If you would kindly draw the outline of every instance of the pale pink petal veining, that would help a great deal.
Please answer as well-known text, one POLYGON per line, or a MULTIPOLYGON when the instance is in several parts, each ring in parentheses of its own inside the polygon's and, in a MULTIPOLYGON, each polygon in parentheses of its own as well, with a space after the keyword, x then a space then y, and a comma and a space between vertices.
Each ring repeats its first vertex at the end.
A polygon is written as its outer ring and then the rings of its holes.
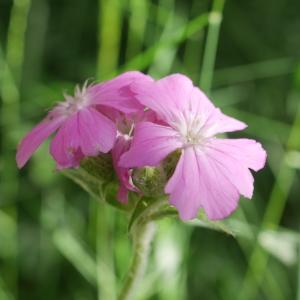
POLYGON ((245 129, 247 126, 246 124, 222 113, 220 109, 216 108, 213 104, 203 92, 199 88, 194 88, 190 98, 190 107, 189 111, 193 114, 197 115, 202 122, 203 126, 202 133, 208 137, 213 136, 219 133, 223 133, 241 130, 245 129))
POLYGON ((195 159, 195 155, 192 148, 186 148, 182 153, 177 165, 174 173, 170 179, 165 187, 165 192, 170 195, 169 202, 173 205, 178 209, 181 220, 189 220, 195 218, 201 205, 199 199, 200 193, 199 176, 199 172, 196 160, 195 159))
POLYGON ((78 167, 83 156, 82 152, 80 150, 80 141, 78 127, 78 116, 75 114, 66 121, 58 131, 54 138, 52 140, 50 144, 50 153, 56 162, 58 169, 78 167))
POLYGON ((228 155, 232 157, 237 161, 238 161, 239 165, 243 165, 250 169, 254 171, 258 171, 262 169, 265 165, 267 157, 267 154, 260 143, 254 140, 244 138, 240 139, 223 139, 219 138, 214 140, 212 147, 217 151, 228 155))
POLYGON ((95 156, 101 152, 106 153, 111 150, 114 144, 116 137, 116 127, 114 123, 109 119, 93 108, 89 106, 89 108, 82 110, 78 112, 78 128, 80 136, 80 146, 82 151, 84 155, 89 156, 95 156))
POLYGON ((218 168, 213 159, 211 159, 204 154, 199 154, 194 148, 190 147, 190 148, 185 149, 173 175, 166 186, 165 191, 170 194, 170 203, 177 207, 181 220, 189 220, 196 217, 200 208, 203 208, 209 219, 216 220, 225 218, 235 210, 238 204, 239 194, 236 188, 218 168))
POLYGON ((201 203, 201 208, 202 206, 209 219, 213 220, 217 220, 222 219, 230 215, 237 207, 240 196, 238 191, 236 187, 232 184, 228 177, 220 170, 219 166, 213 158, 203 155, 196 154, 196 159, 198 167, 200 171, 199 181, 201 189, 201 194, 199 195, 201 203))

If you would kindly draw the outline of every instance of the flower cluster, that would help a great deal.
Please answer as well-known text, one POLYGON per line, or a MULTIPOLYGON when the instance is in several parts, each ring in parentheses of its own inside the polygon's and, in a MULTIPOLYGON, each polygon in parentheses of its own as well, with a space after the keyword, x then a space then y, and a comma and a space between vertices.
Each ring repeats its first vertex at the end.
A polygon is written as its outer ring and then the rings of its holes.
POLYGON ((50 152, 59 169, 79 167, 82 158, 97 156, 102 153, 111 153, 114 168, 120 183, 117 199, 125 204, 128 200, 128 190, 138 192, 131 179, 133 169, 149 166, 158 167, 170 154, 180 152, 179 160, 164 188, 164 192, 169 195, 169 202, 176 207, 182 220, 188 220, 196 217, 201 207, 211 220, 221 219, 227 216, 236 209, 240 195, 251 199, 253 192, 253 177, 250 170, 257 171, 264 167, 266 159, 266 153, 258 142, 248 139, 230 139, 215 137, 219 134, 241 130, 247 127, 244 123, 225 115, 213 104, 201 90, 194 86, 189 78, 180 74, 171 75, 157 81, 139 72, 132 71, 100 84, 84 85, 82 89, 76 87, 74 96, 65 95, 65 101, 60 103, 49 112, 46 118, 31 131, 21 142, 18 148, 16 160, 19 168, 23 167, 42 142, 52 133, 57 132, 50 145, 50 152))

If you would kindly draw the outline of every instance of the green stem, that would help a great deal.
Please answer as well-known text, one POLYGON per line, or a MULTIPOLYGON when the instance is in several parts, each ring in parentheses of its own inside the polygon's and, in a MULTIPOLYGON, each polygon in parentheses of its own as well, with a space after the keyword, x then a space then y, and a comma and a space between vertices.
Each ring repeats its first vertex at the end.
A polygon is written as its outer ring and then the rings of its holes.
POLYGON ((139 223, 133 228, 132 232, 134 253, 131 265, 124 282, 123 286, 119 295, 118 300, 130 300, 134 299, 136 289, 140 282, 143 277, 147 264, 149 255, 151 242, 153 238, 155 230, 155 224, 152 222, 145 223, 139 223))

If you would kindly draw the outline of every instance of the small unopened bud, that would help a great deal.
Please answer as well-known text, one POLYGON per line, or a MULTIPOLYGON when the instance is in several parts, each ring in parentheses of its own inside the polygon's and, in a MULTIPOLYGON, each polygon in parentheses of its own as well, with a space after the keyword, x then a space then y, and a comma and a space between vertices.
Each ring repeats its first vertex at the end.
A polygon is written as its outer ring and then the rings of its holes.
POLYGON ((95 157, 87 157, 82 160, 80 164, 81 169, 82 168, 89 173, 89 174, 102 181, 108 181, 112 180, 114 169, 113 167, 111 154, 101 154, 95 157))
POLYGON ((162 167, 145 167, 138 169, 134 170, 132 177, 133 182, 136 187, 146 196, 155 197, 163 195, 164 191, 164 187, 166 180, 166 175, 162 167))
POLYGON ((162 162, 162 166, 166 174, 167 180, 172 176, 174 172, 181 154, 181 151, 177 150, 171 154, 162 162))
POLYGON ((170 155, 162 162, 160 166, 156 167, 146 167, 133 170, 132 179, 134 184, 145 196, 152 197, 156 197, 164 195, 164 188, 167 182, 174 172, 181 152, 176 151, 170 155))

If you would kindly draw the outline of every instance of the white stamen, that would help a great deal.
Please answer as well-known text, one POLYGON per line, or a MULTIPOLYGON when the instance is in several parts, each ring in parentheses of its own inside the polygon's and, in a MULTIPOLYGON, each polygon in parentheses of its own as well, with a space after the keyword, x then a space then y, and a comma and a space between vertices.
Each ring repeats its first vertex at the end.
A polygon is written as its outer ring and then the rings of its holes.
POLYGON ((181 138, 186 145, 200 145, 204 140, 206 138, 204 126, 205 124, 205 120, 202 116, 191 111, 186 111, 181 114, 182 115, 177 116, 177 120, 172 124, 173 128, 177 130, 178 131, 181 138))
POLYGON ((88 105, 89 101, 89 98, 87 92, 89 85, 88 87, 88 82, 86 81, 81 89, 79 85, 76 85, 74 92, 74 96, 69 95, 64 93, 64 97, 65 101, 60 103, 59 102, 58 108, 61 112, 63 114, 69 115, 84 108, 88 105))

